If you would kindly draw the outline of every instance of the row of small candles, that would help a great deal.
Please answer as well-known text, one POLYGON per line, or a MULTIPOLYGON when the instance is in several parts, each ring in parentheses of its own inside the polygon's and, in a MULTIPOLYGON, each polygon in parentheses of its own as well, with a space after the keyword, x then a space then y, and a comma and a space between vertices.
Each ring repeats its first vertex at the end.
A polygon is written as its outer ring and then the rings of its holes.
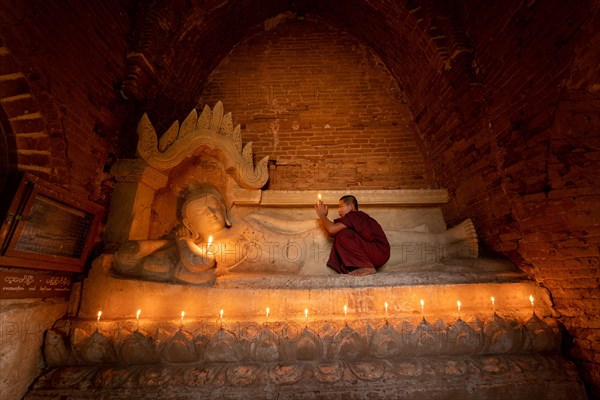
MULTIPOLYGON (((424 321, 425 319, 424 308, 425 304, 424 300, 422 299, 420 300, 421 310, 421 316, 424 321)), ((530 294, 529 299, 532 309, 532 314, 535 314, 534 297, 530 294)), ((139 331, 139 321, 141 313, 141 309, 138 309, 136 313, 136 320, 137 328, 139 331)), ((219 322, 222 327, 223 320, 224 310, 220 308, 219 315, 219 322)), ((458 318, 460 320, 460 315, 462 303, 459 299, 457 302, 458 318)), ((492 295, 491 299, 493 314, 496 315, 495 299, 492 295)), ((388 311, 389 305, 387 301, 384 304, 385 314, 386 322, 388 317, 388 311)), ((270 308, 266 307, 265 311, 266 317, 265 322, 269 323, 268 322, 270 312, 270 308)), ((304 319, 306 323, 308 320, 309 311, 307 307, 304 310, 304 319)), ((182 327, 185 315, 185 311, 181 311, 180 318, 180 324, 182 327)), ((102 315, 102 311, 98 311, 97 316, 97 327, 99 328, 100 319, 102 315)), ((343 306, 344 318, 346 319, 348 311, 348 307, 346 304, 343 306)))

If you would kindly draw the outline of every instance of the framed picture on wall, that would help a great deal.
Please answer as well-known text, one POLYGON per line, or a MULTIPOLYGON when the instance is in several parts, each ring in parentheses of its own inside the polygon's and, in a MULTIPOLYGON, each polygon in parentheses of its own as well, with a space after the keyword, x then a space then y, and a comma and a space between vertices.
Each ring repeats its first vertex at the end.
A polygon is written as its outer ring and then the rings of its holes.
POLYGON ((102 207, 86 199, 81 198, 66 190, 30 174, 25 174, 13 185, 13 191, 10 187, 5 191, 15 194, 7 196, 10 202, 3 218, 0 230, 0 266, 54 270, 72 272, 81 272, 94 243, 102 207))

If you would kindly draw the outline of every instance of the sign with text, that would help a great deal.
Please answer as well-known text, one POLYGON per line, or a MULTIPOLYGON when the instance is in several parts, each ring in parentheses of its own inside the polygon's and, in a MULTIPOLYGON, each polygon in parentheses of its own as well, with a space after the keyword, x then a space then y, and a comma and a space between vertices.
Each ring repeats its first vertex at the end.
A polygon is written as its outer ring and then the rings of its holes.
POLYGON ((0 298, 5 299, 44 298, 68 298, 72 281, 71 276, 65 275, 38 273, 16 272, 0 271, 0 298))

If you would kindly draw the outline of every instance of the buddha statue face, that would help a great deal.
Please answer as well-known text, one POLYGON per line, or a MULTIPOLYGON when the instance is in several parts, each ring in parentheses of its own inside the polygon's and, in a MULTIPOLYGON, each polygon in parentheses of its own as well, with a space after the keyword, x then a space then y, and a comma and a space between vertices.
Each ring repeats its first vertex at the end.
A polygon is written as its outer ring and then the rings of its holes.
POLYGON ((223 203, 215 195, 207 194, 191 200, 185 203, 182 211, 183 215, 183 223, 192 233, 194 238, 201 236, 205 238, 222 230, 230 224, 225 214, 225 209, 223 203))

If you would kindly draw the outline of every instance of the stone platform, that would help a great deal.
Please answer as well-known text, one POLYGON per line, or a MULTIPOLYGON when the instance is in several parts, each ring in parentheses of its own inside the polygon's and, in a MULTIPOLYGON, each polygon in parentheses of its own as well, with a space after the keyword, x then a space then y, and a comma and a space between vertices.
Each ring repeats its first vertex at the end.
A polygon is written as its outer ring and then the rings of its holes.
POLYGON ((560 327, 554 319, 550 299, 543 290, 516 270, 482 260, 464 261, 454 269, 434 264, 421 271, 385 272, 362 278, 347 276, 230 276, 218 278, 213 288, 129 280, 110 275, 111 255, 98 259, 84 285, 78 315, 58 322, 47 334, 44 355, 49 367, 28 392, 26 399, 210 399, 342 399, 586 399, 584 390, 574 366, 560 355, 560 327))
POLYGON ((206 363, 194 365, 170 365, 164 364, 130 367, 68 367, 53 370, 39 380, 24 399, 28 400, 57 399, 69 400, 164 399, 304 399, 402 399, 421 400, 444 399, 496 399, 500 400, 585 399, 585 394, 573 365, 557 355, 515 355, 511 356, 482 356, 424 357, 387 361, 338 361, 279 363, 240 363, 233 367, 219 363, 206 363))
POLYGON ((493 315, 493 307, 499 315, 507 315, 519 319, 529 319, 533 310, 528 296, 533 295, 536 315, 551 316, 553 311, 547 293, 506 261, 475 259, 455 260, 450 264, 433 264, 417 269, 400 272, 384 272, 364 277, 355 277, 347 275, 285 275, 231 274, 218 278, 213 286, 200 286, 133 280, 113 275, 111 271, 112 255, 106 255, 96 260, 89 276, 85 281, 77 315, 78 319, 95 322, 98 311, 102 311, 101 322, 135 319, 137 310, 141 309, 140 324, 155 321, 176 321, 184 310, 187 320, 210 321, 220 318, 220 310, 224 310, 223 321, 265 322, 265 309, 269 307, 271 320, 303 323, 307 308, 310 321, 344 321, 344 304, 347 308, 346 319, 358 320, 383 319, 385 315, 384 305, 388 302, 388 317, 400 319, 435 319, 452 320, 458 316, 457 301, 461 301, 462 319, 493 315), (496 299, 493 306, 491 301, 492 295, 496 299), (425 302, 422 310, 420 300, 425 302))

